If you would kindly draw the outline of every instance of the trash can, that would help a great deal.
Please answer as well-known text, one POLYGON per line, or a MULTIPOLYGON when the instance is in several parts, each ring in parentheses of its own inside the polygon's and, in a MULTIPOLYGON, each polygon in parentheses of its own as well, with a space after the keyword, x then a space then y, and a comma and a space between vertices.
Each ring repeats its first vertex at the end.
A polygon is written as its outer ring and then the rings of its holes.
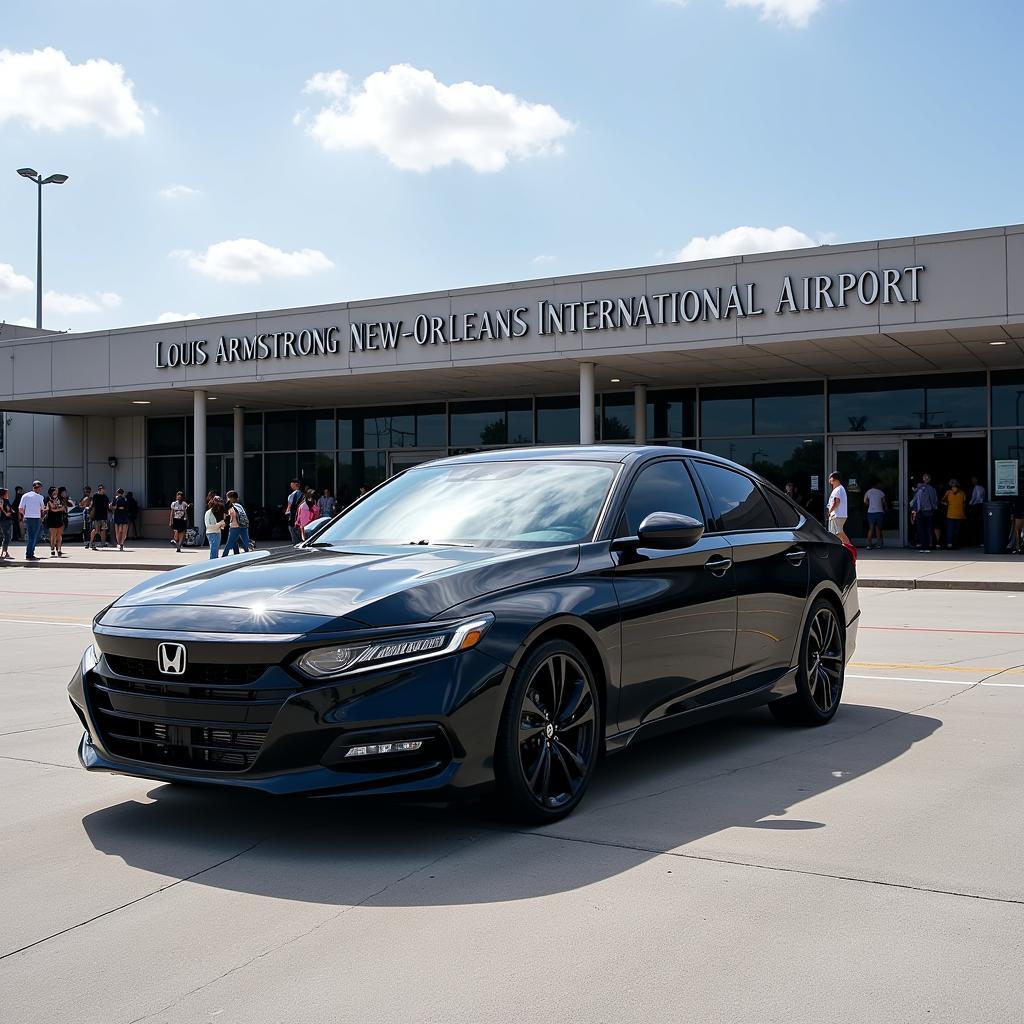
POLYGON ((1000 554, 1006 551, 1010 528, 1010 503, 1003 501, 986 501, 983 506, 983 545, 985 554, 1000 554))

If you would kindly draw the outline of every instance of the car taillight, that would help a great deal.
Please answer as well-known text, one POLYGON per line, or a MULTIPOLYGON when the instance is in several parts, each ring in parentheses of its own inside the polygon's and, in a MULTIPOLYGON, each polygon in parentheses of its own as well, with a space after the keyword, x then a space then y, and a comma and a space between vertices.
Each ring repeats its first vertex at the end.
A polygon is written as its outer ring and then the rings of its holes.
POLYGON ((854 565, 856 565, 857 559, 857 552, 855 547, 851 544, 844 543, 845 548, 849 554, 854 565))

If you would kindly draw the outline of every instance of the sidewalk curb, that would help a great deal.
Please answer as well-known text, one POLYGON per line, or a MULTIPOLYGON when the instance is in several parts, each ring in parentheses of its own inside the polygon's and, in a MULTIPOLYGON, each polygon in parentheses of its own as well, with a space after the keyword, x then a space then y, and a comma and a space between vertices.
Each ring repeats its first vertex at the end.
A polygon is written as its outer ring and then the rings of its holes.
POLYGON ((1024 592, 1024 581, 982 581, 891 579, 858 579, 858 587, 867 588, 933 590, 1008 592, 1024 592))

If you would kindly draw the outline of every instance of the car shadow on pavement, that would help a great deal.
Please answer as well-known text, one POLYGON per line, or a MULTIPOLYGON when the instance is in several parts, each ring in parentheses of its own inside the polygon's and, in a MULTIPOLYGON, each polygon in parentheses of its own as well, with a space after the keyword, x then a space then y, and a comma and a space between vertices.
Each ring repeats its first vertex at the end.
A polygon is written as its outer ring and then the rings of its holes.
MULTIPOLYGON (((754 829, 779 852, 828 831, 829 823, 801 817, 801 805, 881 768, 929 737, 942 723, 924 715, 851 703, 827 727, 807 730, 781 728, 761 709, 643 743, 602 763, 586 800, 567 820, 540 830, 504 825, 475 804, 430 804, 362 799, 315 800, 166 785, 151 789, 148 802, 128 801, 90 813, 82 823, 95 849, 148 872, 225 890, 328 905, 422 906, 485 903, 533 898, 587 886, 628 870, 665 851, 681 852, 732 829, 754 829)), ((849 788, 850 805, 830 803, 830 813, 857 819, 855 787, 849 788)))

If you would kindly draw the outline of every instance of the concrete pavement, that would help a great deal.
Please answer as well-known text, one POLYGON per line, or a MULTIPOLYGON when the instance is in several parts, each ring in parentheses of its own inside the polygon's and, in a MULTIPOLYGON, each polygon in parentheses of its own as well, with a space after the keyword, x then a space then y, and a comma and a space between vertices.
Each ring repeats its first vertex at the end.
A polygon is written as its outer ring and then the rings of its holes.
POLYGON ((541 1016, 559 1021, 864 1022, 1017 1020, 1024 1001, 1019 965, 1024 937, 1024 803, 1019 799, 1024 756, 1024 595, 876 589, 863 592, 864 624, 840 715, 824 730, 784 730, 761 711, 642 744, 602 765, 586 803, 560 826, 536 830, 505 829, 470 809, 376 803, 281 801, 84 773, 74 757, 79 731, 63 687, 88 637, 88 617, 141 574, 96 570, 61 574, 70 601, 57 610, 47 591, 24 590, 0 612, 0 857, 0 1004, 4 1020, 103 1022, 519 1021, 541 1016))

